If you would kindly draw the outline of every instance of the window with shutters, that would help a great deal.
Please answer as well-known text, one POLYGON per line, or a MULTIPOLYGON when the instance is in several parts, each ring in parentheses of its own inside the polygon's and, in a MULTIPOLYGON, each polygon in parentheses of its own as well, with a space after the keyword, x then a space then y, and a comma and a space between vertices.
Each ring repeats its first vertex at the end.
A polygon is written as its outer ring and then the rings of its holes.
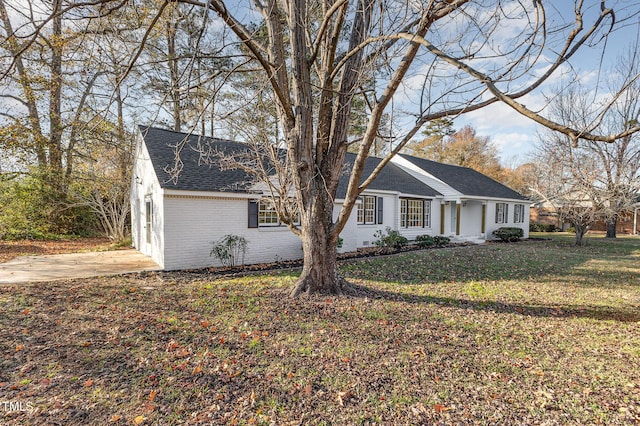
POLYGON ((431 227, 431 201, 427 200, 406 198, 401 198, 401 210, 400 212, 401 216, 400 225, 405 228, 412 227, 431 227))
POLYGON ((361 202, 357 206, 357 224, 376 224, 376 207, 377 197, 373 196, 362 196, 360 198, 361 202))
MULTIPOLYGON (((287 226, 280 219, 273 201, 267 198, 264 198, 258 201, 249 201, 249 228, 287 226)), ((294 224, 299 225, 300 221, 299 213, 294 224)))

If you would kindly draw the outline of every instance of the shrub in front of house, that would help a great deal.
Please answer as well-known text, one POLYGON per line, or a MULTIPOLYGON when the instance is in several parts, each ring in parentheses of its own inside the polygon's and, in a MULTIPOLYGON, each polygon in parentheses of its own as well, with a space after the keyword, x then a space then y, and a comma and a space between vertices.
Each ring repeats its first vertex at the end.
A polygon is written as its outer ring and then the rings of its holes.
POLYGON ((556 225, 554 224, 550 224, 531 222, 529 226, 529 231, 532 232, 556 232, 557 230, 556 225))
POLYGON ((397 230, 393 230, 388 226, 385 231, 379 230, 375 232, 374 237, 377 240, 373 243, 378 247, 387 250, 398 250, 402 248, 407 245, 408 239, 400 234, 397 230))
POLYGON ((438 247, 442 247, 447 246, 450 242, 450 238, 445 236, 434 236, 434 241, 436 246, 438 247))
POLYGON ((210 255, 218 259, 223 266, 229 267, 233 267, 241 265, 244 265, 244 260, 247 248, 248 242, 244 237, 235 235, 226 235, 218 241, 214 243, 210 255))
POLYGON ((505 242, 513 242, 517 241, 522 238, 524 234, 522 228, 510 227, 501 227, 494 231, 493 230, 493 235, 501 240, 505 242))
POLYGON ((420 235, 416 237, 416 244, 421 248, 425 248, 430 247, 435 245, 435 240, 433 236, 429 235, 420 235))

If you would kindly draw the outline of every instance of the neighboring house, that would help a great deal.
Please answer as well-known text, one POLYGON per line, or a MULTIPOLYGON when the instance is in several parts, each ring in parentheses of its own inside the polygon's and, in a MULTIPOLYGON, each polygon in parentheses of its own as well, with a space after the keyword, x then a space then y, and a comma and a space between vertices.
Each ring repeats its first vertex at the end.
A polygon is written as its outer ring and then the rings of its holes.
MULTIPOLYGON (((250 264, 302 258, 301 240, 279 223, 277 215, 259 185, 253 185, 250 176, 239 170, 223 170, 202 160, 201 151, 237 152, 249 149, 245 144, 141 126, 136 149, 131 191, 133 245, 167 270, 197 268, 218 265, 210 254, 213 244, 227 234, 242 236, 249 242, 244 263, 250 264), (173 179, 169 171, 176 165, 176 149, 181 146, 178 164, 182 167, 179 175, 173 179)), ((445 165, 402 155, 387 165, 360 197, 341 235, 343 242, 341 252, 374 245, 376 231, 392 228, 413 241, 417 235, 448 235, 459 241, 469 240, 477 242, 491 239, 491 232, 502 226, 519 226, 528 238, 529 203, 522 196, 481 174, 470 169, 445 165)), ((341 178, 336 197, 334 212, 336 217, 344 200, 349 176, 347 172, 341 178)), ((382 160, 372 157, 367 160, 363 175, 367 175, 382 160)), ((345 161, 347 170, 356 157, 349 153, 345 161)))
MULTIPOLYGON (((558 207, 563 204, 557 200, 552 200, 552 202, 546 201, 540 201, 533 204, 530 210, 530 223, 550 224, 555 225, 557 229, 565 231, 573 226, 568 222, 564 222, 562 217, 558 212, 558 207)), ((619 234, 625 234, 638 235, 640 228, 639 211, 640 213, 640 196, 638 196, 633 204, 627 209, 620 213, 616 225, 616 232, 619 234)), ((602 232, 606 232, 607 226, 603 220, 597 219, 590 227, 589 231, 602 232)), ((590 207, 592 202, 585 199, 584 201, 573 202, 576 206, 590 207)))

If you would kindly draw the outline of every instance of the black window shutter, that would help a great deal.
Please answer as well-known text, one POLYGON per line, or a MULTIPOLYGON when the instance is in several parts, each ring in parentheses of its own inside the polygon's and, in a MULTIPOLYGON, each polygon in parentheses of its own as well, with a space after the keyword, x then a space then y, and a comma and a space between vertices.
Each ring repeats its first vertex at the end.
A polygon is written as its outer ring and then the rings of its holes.
POLYGON ((248 203, 248 227, 251 228, 258 228, 258 202, 256 201, 251 201, 251 199, 248 203))
POLYGON ((378 197, 377 200, 377 222, 378 224, 382 224, 383 222, 383 199, 382 197, 378 197))

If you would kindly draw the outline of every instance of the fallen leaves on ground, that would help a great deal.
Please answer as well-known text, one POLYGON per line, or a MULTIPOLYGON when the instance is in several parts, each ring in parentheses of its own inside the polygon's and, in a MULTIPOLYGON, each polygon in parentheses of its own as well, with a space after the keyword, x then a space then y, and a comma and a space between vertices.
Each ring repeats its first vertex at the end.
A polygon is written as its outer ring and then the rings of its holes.
POLYGON ((73 238, 62 240, 28 240, 6 241, 0 240, 0 263, 6 262, 20 256, 43 255, 48 255, 105 250, 110 246, 110 241, 106 238, 73 238))
POLYGON ((0 400, 33 403, 34 411, 0 412, 2 425, 93 424, 634 424, 640 420, 640 284, 626 277, 640 275, 638 242, 614 250, 593 246, 586 250, 553 243, 534 242, 403 254, 370 267, 370 258, 342 264, 354 285, 347 296, 290 300, 283 296, 296 278, 290 272, 221 279, 200 273, 153 273, 0 287, 0 355, 0 400), (416 264, 415 274, 445 274, 446 266, 474 258, 478 270, 453 271, 450 278, 414 279, 399 265, 416 264), (562 268, 552 264, 561 255, 568 259, 562 268), (509 262, 518 266, 510 277, 509 262), (551 265, 544 270, 538 268, 545 261, 551 265), (372 278, 384 271, 385 278, 372 278))

